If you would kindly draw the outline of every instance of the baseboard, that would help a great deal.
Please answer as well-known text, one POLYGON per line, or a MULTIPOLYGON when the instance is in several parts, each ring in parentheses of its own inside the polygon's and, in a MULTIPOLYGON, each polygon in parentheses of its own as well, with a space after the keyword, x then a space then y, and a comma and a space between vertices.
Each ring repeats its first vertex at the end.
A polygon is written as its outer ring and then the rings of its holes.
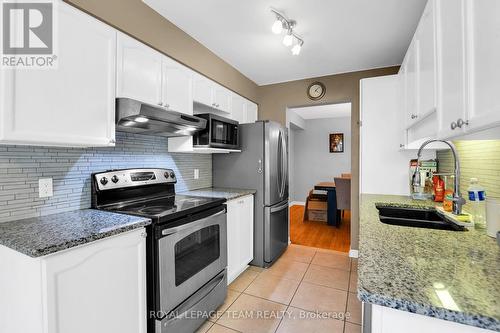
POLYGON ((289 206, 298 205, 305 206, 305 202, 297 201, 291 201, 290 203, 289 201, 289 206))
POLYGON ((359 252, 358 250, 350 249, 349 253, 349 257, 354 258, 358 258, 359 252))

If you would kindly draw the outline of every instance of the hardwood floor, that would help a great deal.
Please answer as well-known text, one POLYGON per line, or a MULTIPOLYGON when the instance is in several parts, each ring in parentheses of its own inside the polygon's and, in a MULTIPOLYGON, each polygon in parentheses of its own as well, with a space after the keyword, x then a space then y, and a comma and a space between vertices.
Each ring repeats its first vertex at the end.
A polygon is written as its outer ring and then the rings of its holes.
POLYGON ((296 244, 345 252, 349 252, 350 248, 350 212, 347 210, 339 228, 335 227, 329 226, 325 222, 309 221, 303 221, 304 210, 304 206, 296 205, 290 207, 290 235, 292 244, 296 244))

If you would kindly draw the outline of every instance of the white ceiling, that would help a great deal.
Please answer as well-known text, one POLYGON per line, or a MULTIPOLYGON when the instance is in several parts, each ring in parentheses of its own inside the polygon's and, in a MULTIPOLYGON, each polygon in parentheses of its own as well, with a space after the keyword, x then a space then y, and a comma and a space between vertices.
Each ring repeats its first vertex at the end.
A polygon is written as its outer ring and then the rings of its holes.
POLYGON ((147 4, 256 83, 261 85, 334 74, 395 65, 400 64, 408 47, 425 4, 427 0, 283 0, 212 0, 208 1, 190 0, 142 0, 147 4), (288 17, 297 21, 296 32, 304 38, 305 43, 299 56, 292 56, 289 48, 285 47, 281 41, 284 36, 272 34, 271 27, 275 19, 269 10, 271 6, 281 11, 288 17))
POLYGON ((323 105, 304 107, 296 108, 290 108, 289 111, 295 112, 299 116, 305 120, 314 119, 334 118, 349 117, 351 116, 351 103, 341 103, 337 104, 323 105))

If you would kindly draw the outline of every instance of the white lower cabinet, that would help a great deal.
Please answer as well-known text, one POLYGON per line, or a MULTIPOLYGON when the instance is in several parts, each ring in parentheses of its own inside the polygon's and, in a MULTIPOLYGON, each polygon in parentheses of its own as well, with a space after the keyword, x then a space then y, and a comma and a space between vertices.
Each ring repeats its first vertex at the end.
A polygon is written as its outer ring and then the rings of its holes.
POLYGON ((228 261, 227 265, 228 279, 228 284, 238 277, 248 266, 253 259, 254 212, 254 195, 250 195, 231 200, 226 203, 227 207, 227 243, 228 261))
POLYGON ((73 147, 86 146, 114 146, 115 138, 115 72, 116 50, 116 30, 92 17, 59 0, 56 7, 59 28, 54 31, 58 46, 55 50, 57 58, 57 67, 49 69, 0 69, 0 143, 73 147))
POLYGON ((145 251, 146 241, 144 228, 141 228, 39 258, 32 258, 0 245, 0 294, 2 298, 0 305, 0 332, 19 333, 78 333, 99 332, 146 333, 146 255, 145 251))

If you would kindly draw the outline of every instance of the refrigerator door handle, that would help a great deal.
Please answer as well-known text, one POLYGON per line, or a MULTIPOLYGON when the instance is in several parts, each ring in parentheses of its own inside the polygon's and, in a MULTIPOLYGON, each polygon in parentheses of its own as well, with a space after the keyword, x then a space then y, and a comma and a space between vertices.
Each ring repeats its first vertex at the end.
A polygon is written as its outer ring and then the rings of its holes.
POLYGON ((284 198, 286 190, 287 178, 288 170, 287 172, 288 166, 287 152, 286 139, 285 132, 283 131, 282 139, 283 147, 282 151, 283 153, 283 177, 282 175, 283 181, 283 192, 282 197, 284 198))
POLYGON ((282 137, 282 132, 283 131, 279 130, 278 139, 278 148, 279 148, 277 152, 278 154, 278 163, 277 167, 279 174, 277 178, 278 182, 279 190, 279 197, 282 198, 283 196, 283 155, 282 148, 283 150, 282 137))
POLYGON ((270 208, 270 212, 273 213, 278 212, 287 208, 288 208, 289 205, 288 202, 285 202, 284 204, 277 207, 272 207, 270 208))
POLYGON ((263 171, 262 166, 262 159, 258 159, 258 167, 257 172, 260 174, 262 174, 263 171))

